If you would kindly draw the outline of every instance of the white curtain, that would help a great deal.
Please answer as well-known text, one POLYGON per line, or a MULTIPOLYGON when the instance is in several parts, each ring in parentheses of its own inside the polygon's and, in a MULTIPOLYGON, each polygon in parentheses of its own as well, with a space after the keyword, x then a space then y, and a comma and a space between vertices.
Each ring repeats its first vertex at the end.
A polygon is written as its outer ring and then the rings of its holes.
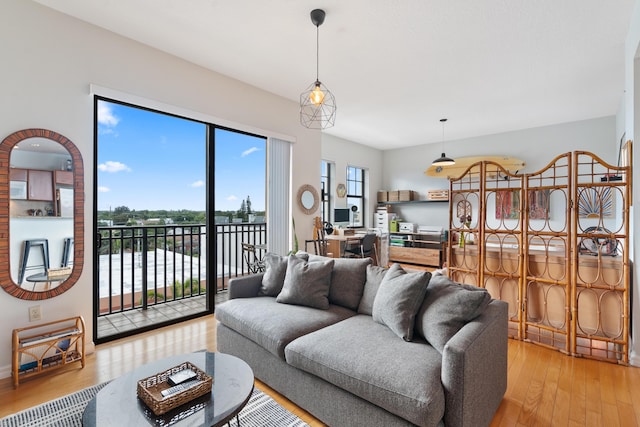
POLYGON ((291 212, 290 204, 291 182, 290 178, 291 172, 291 142, 269 137, 267 144, 267 204, 266 208, 267 234, 268 251, 282 255, 286 255, 290 249, 290 236, 289 232, 291 224, 290 218, 291 212))

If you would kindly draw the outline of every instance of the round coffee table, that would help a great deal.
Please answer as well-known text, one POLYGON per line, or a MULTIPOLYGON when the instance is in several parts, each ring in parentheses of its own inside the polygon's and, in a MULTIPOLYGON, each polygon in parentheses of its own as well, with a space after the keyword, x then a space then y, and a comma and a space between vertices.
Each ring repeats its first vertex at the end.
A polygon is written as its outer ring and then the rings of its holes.
POLYGON ((208 426, 221 426, 237 415, 248 401, 253 390, 254 382, 253 372, 247 363, 236 357, 220 353, 198 352, 165 359, 144 365, 110 382, 90 401, 83 415, 83 426, 133 426, 150 424, 160 426, 169 425, 208 426), (214 382, 212 392, 157 417, 138 397, 136 390, 138 381, 178 365, 186 361, 190 362, 211 376, 214 382))

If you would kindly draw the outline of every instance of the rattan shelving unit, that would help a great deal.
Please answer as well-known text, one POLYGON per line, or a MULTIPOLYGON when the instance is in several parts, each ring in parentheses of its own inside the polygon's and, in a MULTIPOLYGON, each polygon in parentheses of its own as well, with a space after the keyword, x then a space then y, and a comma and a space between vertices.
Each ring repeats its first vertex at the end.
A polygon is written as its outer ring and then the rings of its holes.
POLYGON ((85 363, 85 324, 82 317, 77 316, 28 327, 14 329, 12 336, 12 375, 14 388, 18 387, 20 380, 77 362, 83 367, 85 363))

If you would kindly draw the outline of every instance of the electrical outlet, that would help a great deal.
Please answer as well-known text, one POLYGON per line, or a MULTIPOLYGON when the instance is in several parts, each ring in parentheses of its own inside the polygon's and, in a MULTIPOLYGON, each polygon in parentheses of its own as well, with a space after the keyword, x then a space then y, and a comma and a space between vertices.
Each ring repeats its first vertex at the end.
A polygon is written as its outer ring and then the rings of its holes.
POLYGON ((39 321, 42 320, 42 316, 41 307, 42 306, 39 305, 35 306, 29 307, 29 322, 39 321))

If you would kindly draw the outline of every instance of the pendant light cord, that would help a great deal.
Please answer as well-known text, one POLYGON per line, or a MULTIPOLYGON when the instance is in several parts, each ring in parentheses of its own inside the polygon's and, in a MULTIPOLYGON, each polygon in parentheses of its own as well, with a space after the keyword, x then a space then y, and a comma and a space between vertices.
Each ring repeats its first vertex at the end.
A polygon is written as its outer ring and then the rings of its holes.
POLYGON ((317 34, 316 35, 316 81, 318 81, 319 71, 319 25, 316 25, 317 34))

